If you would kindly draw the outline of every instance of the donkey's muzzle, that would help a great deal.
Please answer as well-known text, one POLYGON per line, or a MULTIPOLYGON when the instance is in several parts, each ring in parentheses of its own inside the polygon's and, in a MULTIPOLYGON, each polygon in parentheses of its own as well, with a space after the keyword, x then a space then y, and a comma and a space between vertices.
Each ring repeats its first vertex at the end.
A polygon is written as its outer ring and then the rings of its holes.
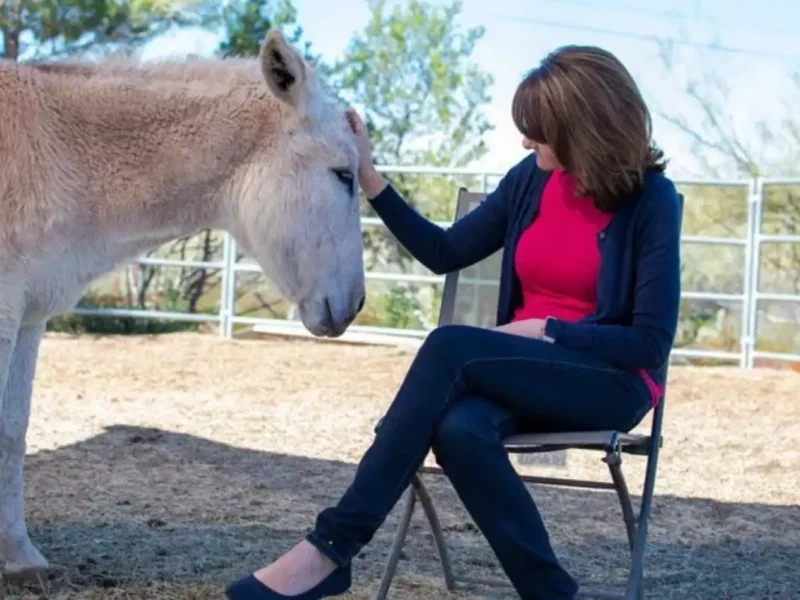
POLYGON ((325 319, 324 328, 329 331, 326 335, 333 337, 337 337, 342 335, 363 309, 365 302, 365 296, 362 295, 359 300, 355 308, 343 318, 339 315, 337 315, 331 304, 330 300, 326 298, 325 303, 325 319))

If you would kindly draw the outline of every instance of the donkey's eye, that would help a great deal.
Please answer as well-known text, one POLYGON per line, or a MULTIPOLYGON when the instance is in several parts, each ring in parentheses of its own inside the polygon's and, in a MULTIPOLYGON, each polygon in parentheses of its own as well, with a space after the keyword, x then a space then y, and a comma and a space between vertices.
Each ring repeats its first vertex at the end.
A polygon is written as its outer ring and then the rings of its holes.
POLYGON ((351 195, 354 191, 354 185, 355 177, 352 171, 345 169, 331 169, 341 183, 345 186, 351 195))

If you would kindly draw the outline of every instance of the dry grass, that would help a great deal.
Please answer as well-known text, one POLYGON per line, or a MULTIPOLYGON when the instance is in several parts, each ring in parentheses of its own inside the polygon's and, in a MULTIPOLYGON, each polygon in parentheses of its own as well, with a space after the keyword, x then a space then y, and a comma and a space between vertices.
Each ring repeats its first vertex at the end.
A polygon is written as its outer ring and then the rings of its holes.
MULTIPOLYGON (((27 476, 28 513, 32 536, 46 555, 66 570, 45 596, 8 587, 10 598, 182 600, 220 598, 225 582, 270 560, 302 536, 319 510, 335 500, 349 482, 356 462, 371 440, 372 428, 388 404, 412 357, 407 351, 295 341, 222 341, 212 336, 176 335, 158 338, 76 338, 49 336, 42 348, 29 441, 27 476)), ((797 475, 800 470, 800 375, 789 371, 672 368, 664 445, 648 562, 649 598, 800 598, 800 490, 797 475)), ((533 489, 559 553, 575 575, 588 580, 608 573, 618 581, 624 572, 626 550, 617 508, 608 494, 537 488, 533 489)), ((444 480, 431 484, 459 570, 501 576, 494 558, 444 480)), ((425 522, 417 515, 395 585, 392 598, 445 598, 425 522)), ((369 598, 378 581, 396 522, 394 513, 356 562, 357 579, 350 600, 369 598)), ((573 476, 606 476, 598 455, 573 452, 562 466, 522 466, 522 470, 573 476)), ((632 489, 640 486, 643 460, 629 457, 626 464, 632 489)))

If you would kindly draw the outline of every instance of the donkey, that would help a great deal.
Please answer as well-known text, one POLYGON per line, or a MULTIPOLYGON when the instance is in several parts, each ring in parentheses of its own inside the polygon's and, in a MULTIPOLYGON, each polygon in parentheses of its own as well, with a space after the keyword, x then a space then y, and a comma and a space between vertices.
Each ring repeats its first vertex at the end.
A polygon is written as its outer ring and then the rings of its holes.
POLYGON ((0 409, 0 562, 8 578, 28 578, 48 569, 48 562, 29 539, 24 513, 23 466, 38 346, 49 317, 74 306, 89 282, 161 244, 207 227, 228 231, 298 311, 304 326, 315 336, 341 336, 364 305, 365 290, 362 239, 356 186, 358 153, 342 106, 326 91, 313 70, 276 29, 265 37, 258 59, 193 60, 181 64, 140 66, 133 64, 38 66, 0 63, 0 409))

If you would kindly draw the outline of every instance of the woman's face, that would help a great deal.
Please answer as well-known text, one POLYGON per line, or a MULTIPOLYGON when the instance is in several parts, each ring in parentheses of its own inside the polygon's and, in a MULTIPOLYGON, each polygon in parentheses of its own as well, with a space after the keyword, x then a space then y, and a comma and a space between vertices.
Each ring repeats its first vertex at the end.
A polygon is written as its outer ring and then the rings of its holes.
POLYGON ((547 171, 559 170, 563 170, 563 166, 559 162, 549 145, 543 144, 524 138, 523 139, 523 147, 536 153, 537 165, 540 169, 547 171))

